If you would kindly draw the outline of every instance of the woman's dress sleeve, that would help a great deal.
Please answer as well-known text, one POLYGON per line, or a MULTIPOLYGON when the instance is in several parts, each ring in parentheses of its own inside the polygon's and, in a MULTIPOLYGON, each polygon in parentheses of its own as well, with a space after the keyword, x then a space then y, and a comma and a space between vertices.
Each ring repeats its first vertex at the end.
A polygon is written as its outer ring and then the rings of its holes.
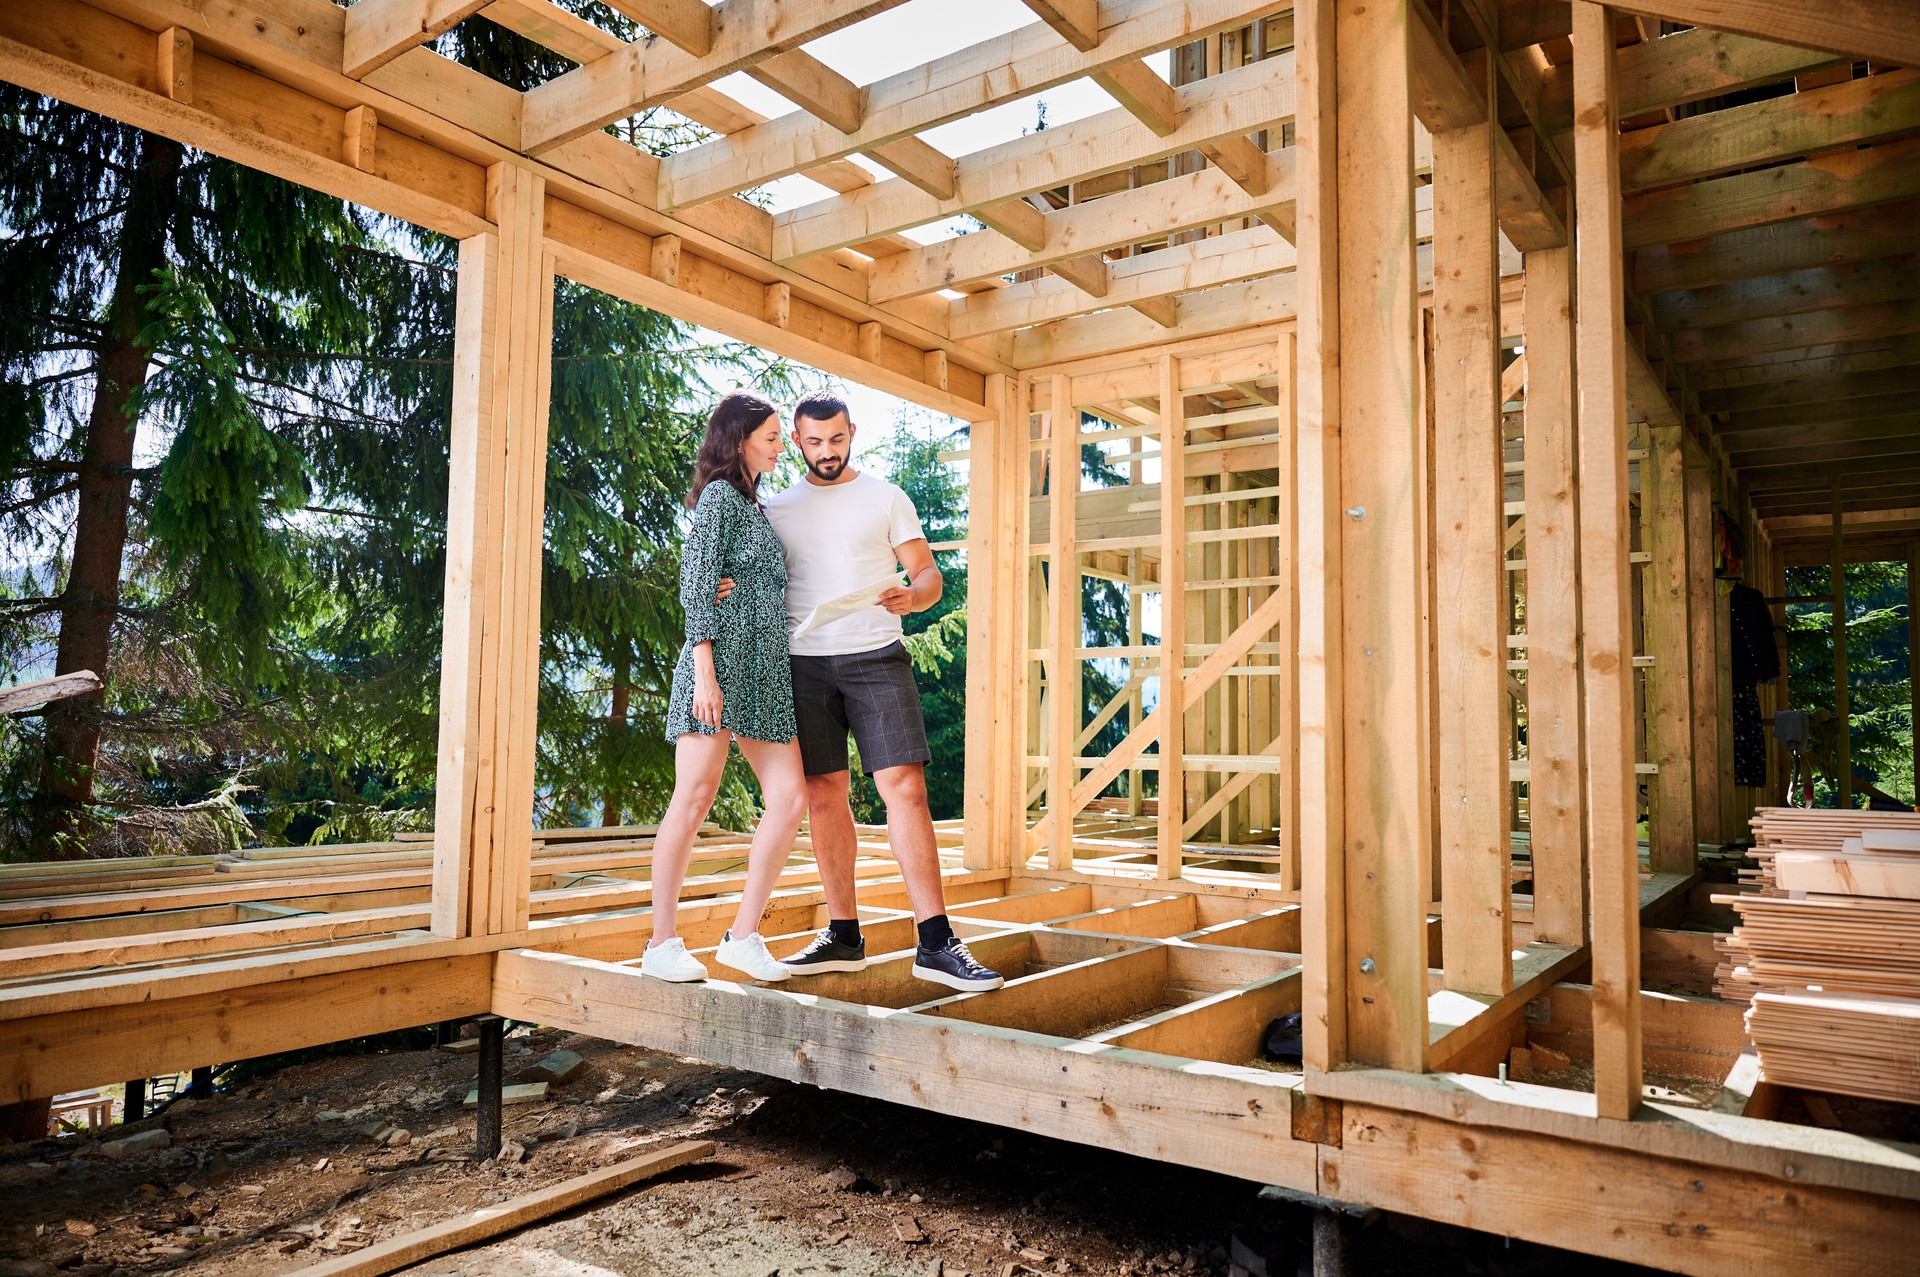
POLYGON ((731 490, 726 480, 714 480, 702 491, 682 550, 680 597, 683 609, 685 637, 689 644, 716 641, 720 636, 720 619, 715 597, 722 576, 726 549, 730 537, 734 503, 727 500, 731 490))

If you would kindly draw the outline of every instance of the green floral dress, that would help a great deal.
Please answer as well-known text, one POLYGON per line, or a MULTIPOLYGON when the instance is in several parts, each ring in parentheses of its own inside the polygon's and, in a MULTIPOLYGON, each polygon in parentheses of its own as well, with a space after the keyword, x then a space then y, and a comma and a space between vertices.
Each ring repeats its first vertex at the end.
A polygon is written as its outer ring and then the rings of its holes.
POLYGON ((760 506, 722 478, 709 483, 700 494, 682 553, 680 596, 685 616, 685 643, 674 673, 665 734, 670 741, 687 732, 714 733, 691 711, 696 677, 694 646, 709 641, 723 698, 721 726, 746 739, 779 743, 794 739, 796 731, 788 646, 788 624, 785 603, 786 576, 782 546, 760 506), (721 577, 732 577, 734 589, 723 603, 713 601, 721 577))

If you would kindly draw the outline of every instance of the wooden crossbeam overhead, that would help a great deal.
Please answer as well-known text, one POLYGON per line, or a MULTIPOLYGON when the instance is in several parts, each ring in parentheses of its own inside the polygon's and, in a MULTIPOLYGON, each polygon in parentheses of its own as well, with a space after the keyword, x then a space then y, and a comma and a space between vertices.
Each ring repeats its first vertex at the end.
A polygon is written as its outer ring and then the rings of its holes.
POLYGON ((1708 288, 1755 278, 1920 250, 1920 200, 1908 200, 1800 217, 1685 242, 1643 247, 1633 254, 1632 283, 1641 295, 1708 288))
POLYGON ((1686 363, 1765 354, 1882 336, 1920 333, 1920 301, 1908 300, 1878 304, 1835 307, 1809 313, 1734 322, 1707 329, 1688 329, 1671 334, 1671 349, 1675 360, 1686 363))
POLYGON ((1726 176, 1630 197, 1627 201, 1625 243, 1629 251, 1810 216, 1920 196, 1920 137, 1907 139, 1801 160, 1778 168, 1726 176))
POLYGON ((787 211, 775 217, 776 256, 784 260, 814 255, 879 235, 905 230, 1190 149, 1199 144, 1278 127, 1293 117, 1292 79, 1269 60, 1179 87, 1185 117, 1178 129, 1162 138, 1124 109, 1104 112, 955 159, 955 196, 943 200, 903 182, 889 182, 787 211))
POLYGON ((904 0, 791 0, 775 5, 756 0, 725 0, 713 9, 711 42, 704 54, 673 44, 674 33, 662 30, 667 41, 637 40, 616 54, 572 70, 525 93, 518 150, 538 155, 622 118, 733 73, 744 70, 843 27, 897 6, 904 0))
POLYGON ((713 48, 715 26, 720 15, 703 0, 606 0, 610 6, 648 30, 696 56, 706 56, 713 48))
POLYGON ((417 46, 437 38, 485 6, 488 0, 358 0, 346 10, 342 71, 349 77, 361 78, 417 46))
POLYGON ((1754 432, 1780 428, 1818 426, 1892 418, 1911 418, 1920 411, 1920 390, 1909 375, 1908 383, 1889 393, 1864 393, 1835 401, 1765 407, 1731 413, 1715 424, 1715 433, 1728 437, 1729 445, 1751 446, 1750 435, 1754 432))
POLYGON ((1873 371, 1811 378, 1800 378, 1720 390, 1702 392, 1699 397, 1701 411, 1708 413, 1733 413, 1814 405, 1837 404, 1849 399, 1920 390, 1920 351, 1915 351, 1916 357, 1902 366, 1873 371))
MULTIPOLYGON (((1842 60, 1833 53, 1700 27, 1621 48, 1616 54, 1621 116, 1628 118, 1758 86, 1825 69, 1842 60)), ((1572 65, 1564 62, 1545 69, 1540 78, 1539 103, 1543 123, 1556 137, 1572 128, 1572 65)))
POLYGON ((1677 182, 1695 180, 1839 148, 1897 138, 1920 130, 1920 70, 1903 70, 1839 83, 1627 132, 1621 142, 1623 187, 1629 194, 1677 182))
POLYGON ((1896 256, 1829 267, 1817 267, 1666 295, 1652 300, 1652 315, 1657 328, 1667 332, 1687 328, 1711 328, 1735 322, 1798 314, 1830 308, 1911 300, 1920 296, 1920 263, 1910 252, 1896 256))
POLYGON ((1920 3, 1915 0, 1835 0, 1815 6, 1775 0, 1641 0, 1617 7, 1623 12, 1722 30, 1904 66, 1920 66, 1920 3))
POLYGON ((1286 0, 1193 0, 1175 5, 1162 0, 1104 0, 1102 42, 1092 53, 1074 49, 1043 23, 1035 23, 864 86, 866 109, 859 130, 847 134, 800 111, 675 154, 662 164, 658 206, 669 211, 742 191, 821 162, 840 158, 1078 79, 1106 66, 1137 61, 1140 57, 1287 9, 1286 0))

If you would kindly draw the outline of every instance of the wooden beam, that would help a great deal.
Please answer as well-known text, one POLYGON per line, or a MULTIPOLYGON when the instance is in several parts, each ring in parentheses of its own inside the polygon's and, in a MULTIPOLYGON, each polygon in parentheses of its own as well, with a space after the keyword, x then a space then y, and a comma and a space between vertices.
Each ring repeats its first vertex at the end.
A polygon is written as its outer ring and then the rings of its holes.
POLYGON ((1864 339, 1920 333, 1920 299, 1840 307, 1810 313, 1732 323, 1706 329, 1686 329, 1670 335, 1671 356, 1678 362, 1691 363, 1727 358, 1739 358, 1864 339))
MULTIPOLYGON (((904 182, 888 181, 776 214, 774 257, 786 260, 814 255, 881 235, 906 230, 1215 142, 1266 129, 1276 130, 1294 115, 1293 86, 1285 55, 1175 89, 1183 111, 1179 128, 1162 138, 1124 109, 1103 112, 955 158, 955 194, 949 198, 934 197, 904 182)), ((1080 206, 1096 208, 1141 192, 1130 192, 1080 206)))
MULTIPOLYGON (((1701 27, 1622 47, 1616 52, 1618 92, 1623 119, 1769 84, 1832 66, 1841 59, 1833 53, 1701 27)), ((1541 75, 1538 101, 1543 125, 1557 136, 1572 127, 1572 67, 1569 61, 1547 68, 1541 75)))
POLYGON ((1688 654, 1691 707, 1695 837, 1721 843, 1728 835, 1721 829, 1720 756, 1730 737, 1730 723, 1723 732, 1719 711, 1719 689, 1723 675, 1717 662, 1717 613, 1726 605, 1719 595, 1714 573, 1715 537, 1711 461, 1697 445, 1683 440, 1687 567, 1690 619, 1688 654))
POLYGON ((1692 720, 1694 705, 1691 688, 1689 646, 1693 625, 1688 574, 1683 426, 1675 425, 1650 426, 1649 454, 1640 464, 1642 544, 1651 555, 1650 569, 1643 579, 1646 648, 1654 663, 1647 675, 1646 726, 1648 760, 1658 768, 1649 785, 1649 842, 1651 867, 1657 872, 1694 873, 1698 836, 1695 825, 1692 720))
POLYGON ((1910 200, 1792 219, 1687 242, 1644 247, 1633 255, 1633 287, 1641 295, 1698 289, 1842 263, 1864 261, 1920 250, 1920 201, 1910 200))
POLYGON ((433 931, 452 937, 524 930, 527 922, 533 798, 532 750, 540 639, 539 567, 544 506, 548 392, 550 381, 554 259, 544 246, 545 181, 517 167, 499 164, 492 173, 492 209, 500 234, 475 236, 462 243, 456 321, 453 431, 434 864, 433 931))
POLYGON ((96 693, 102 689, 103 681, 91 670, 79 670, 45 679, 35 680, 0 689, 0 716, 20 713, 43 705, 96 693))
POLYGON ((1804 378, 1821 378, 1871 372, 1920 364, 1920 336, 1878 337, 1820 347, 1768 353, 1748 359, 1714 361, 1692 370, 1691 381, 1703 392, 1752 386, 1761 386, 1804 378))
POLYGON ((964 778, 965 854, 968 867, 1010 869, 1025 853, 1024 768, 1016 764, 1024 752, 1027 662, 1025 605, 1028 564, 1027 465, 1030 454, 1025 382, 1020 378, 997 374, 989 380, 987 392, 992 415, 970 426, 968 562, 985 604, 968 624, 967 749, 964 778))
POLYGON ((362 172, 371 173, 375 171, 378 160, 378 118, 373 108, 364 105, 351 108, 346 112, 343 131, 343 161, 362 172))
POLYGON ((1843 405, 1845 401, 1872 396, 1920 391, 1920 358, 1908 365, 1866 372, 1763 383, 1728 389, 1701 392, 1699 398, 1701 411, 1714 414, 1732 414, 1823 405, 1843 405))
POLYGON ((1184 110, 1173 87, 1142 60, 1111 64, 1094 71, 1090 78, 1159 137, 1169 136, 1177 130, 1184 110))
POLYGON ((1049 501, 1049 659, 1047 665, 1047 751, 1048 755, 1049 867, 1059 871, 1073 866, 1073 791, 1077 777, 1076 746, 1082 718, 1082 668, 1079 652, 1082 642, 1082 585, 1076 541, 1077 498, 1081 479, 1080 415, 1074 403, 1072 377, 1057 373, 1043 384, 1050 393, 1047 482, 1049 501))
MULTIPOLYGON (((1493 193, 1493 134, 1499 127, 1483 108, 1494 92, 1493 67, 1483 58, 1477 83, 1463 82, 1479 113, 1442 115, 1458 124, 1434 130, 1434 482, 1433 549, 1436 635, 1437 741, 1434 758, 1438 796, 1440 895, 1444 907, 1443 952, 1446 986, 1450 991, 1500 996, 1513 982, 1508 765, 1510 752, 1505 685, 1506 638, 1500 360, 1498 235, 1493 193)), ((1420 107, 1421 62, 1458 65, 1425 5, 1410 4, 1416 110, 1420 107)))
POLYGON ((852 81, 803 50, 796 49, 760 61, 747 69, 748 76, 841 131, 850 134, 859 128, 865 109, 864 93, 852 81))
POLYGON ((1100 0, 1022 0, 1022 3, 1073 47, 1084 52, 1094 49, 1100 43, 1100 0))
POLYGON ((1913 0, 1838 0, 1815 7, 1777 0, 1640 0, 1619 7, 1624 12, 1722 30, 1904 66, 1920 65, 1920 4, 1913 0))
POLYGON ((1577 406, 1581 525, 1579 567, 1582 604, 1588 836, 1591 876, 1596 1106, 1601 1117, 1630 1118, 1641 1102, 1641 1059, 1639 1034, 1637 792, 1634 777, 1633 645, 1629 631, 1627 437, 1618 133, 1611 14, 1603 5, 1573 0, 1575 136, 1577 174, 1577 406))
POLYGON ((1633 250, 1881 203, 1920 195, 1920 138, 1909 138, 1860 149, 1827 154, 1760 171, 1730 175, 1629 197, 1626 202, 1624 246, 1633 250))
POLYGON ((1160 470, 1161 502, 1159 537, 1161 601, 1159 675, 1159 701, 1153 713, 1159 717, 1159 770, 1157 795, 1157 876, 1162 879, 1178 879, 1184 870, 1181 853, 1186 805, 1183 778, 1187 709, 1198 694, 1190 697, 1186 679, 1187 609, 1184 604, 1188 575, 1187 522, 1184 504, 1187 430, 1180 358, 1169 353, 1158 360, 1161 452, 1160 470))
POLYGON ((1622 136, 1622 185, 1629 194, 1676 182, 1696 180, 1846 146, 1878 142, 1920 130, 1920 71, 1891 71, 1881 75, 1854 80, 1639 129, 1622 136))
POLYGON ((345 40, 342 73, 351 79, 360 79, 413 48, 439 37, 485 6, 488 0, 356 0, 345 13, 345 40))
MULTIPOLYGON (((1434 134, 1485 123, 1488 119, 1487 104, 1492 83, 1492 59, 1483 59, 1479 76, 1469 71, 1454 50, 1449 37, 1427 5, 1414 5, 1408 9, 1408 34, 1411 46, 1413 110, 1423 125, 1434 134)), ((1436 146, 1436 168, 1441 160, 1436 146)), ((1491 167, 1491 155, 1483 161, 1491 167)))
POLYGON ((158 38, 158 59, 156 70, 162 93, 173 101, 190 106, 194 100, 193 56, 194 46, 191 31, 174 25, 160 32, 158 38))
POLYGON ((1832 531, 1828 564, 1829 568, 1830 629, 1833 658, 1833 773, 1829 779, 1835 790, 1837 808, 1853 808, 1853 779, 1850 755, 1851 729, 1845 534, 1845 526, 1839 485, 1836 480, 1831 489, 1832 531))
POLYGON ((1334 57, 1333 120, 1323 114, 1312 127, 1333 130, 1334 168, 1340 191, 1339 220, 1311 250, 1302 242, 1302 273, 1335 267, 1339 284, 1339 408, 1343 438, 1339 483, 1344 694, 1341 711, 1355 730, 1344 737, 1344 939, 1339 975, 1345 981, 1346 1059, 1421 1071, 1427 1043, 1423 886, 1432 792, 1428 736, 1428 665, 1419 612, 1424 485, 1408 479, 1419 472, 1425 422, 1418 406, 1419 326, 1414 235, 1412 96, 1407 3, 1340 7, 1332 16, 1334 57))
POLYGON ((568 72, 525 92, 519 149, 530 155, 543 153, 610 123, 742 70, 902 3, 898 0, 791 0, 776 5, 750 0, 725 0, 713 9, 713 39, 708 53, 696 54, 667 42, 639 40, 619 52, 568 72))
POLYGON ((646 29, 694 56, 704 56, 712 51, 716 13, 702 0, 607 0, 610 6, 646 29))
POLYGON ((1652 311, 1655 328, 1668 332, 1689 328, 1710 328, 1731 323, 1840 307, 1920 299, 1920 271, 1912 254, 1881 259, 1817 267, 1660 297, 1653 300, 1652 311))
POLYGON ((1580 513, 1574 413, 1572 247, 1540 250, 1527 255, 1526 295, 1527 373, 1523 475, 1527 530, 1526 623, 1529 644, 1526 683, 1529 758, 1528 805, 1534 885, 1533 936, 1548 943, 1577 944, 1586 941, 1587 873, 1584 767, 1584 714, 1581 681, 1579 557, 1580 513))
MULTIPOLYGON (((1746 409, 1726 414, 1726 420, 1717 426, 1715 433, 1724 437, 1728 448, 1748 449, 1765 445, 1761 439, 1789 427, 1829 427, 1845 423, 1912 419, 1920 413, 1920 388, 1910 388, 1887 393, 1855 395, 1844 399, 1746 409)), ((1777 434, 1782 442, 1794 442, 1791 435, 1777 434)), ((1898 432, 1898 425, 1879 428, 1898 432)), ((1808 436, 1804 430, 1799 438, 1804 441, 1808 436)))
POLYGON ((827 162, 1085 77, 1106 67, 1138 62, 1141 57, 1288 9, 1292 0, 1193 0, 1174 6, 1159 0, 1102 0, 1103 42, 1092 54, 1073 49, 1042 23, 1033 23, 866 85, 866 112, 859 132, 844 134, 802 111, 682 151, 662 163, 659 206, 670 211, 755 187, 776 178, 827 162))
POLYGON ((683 1141, 519 1195, 497 1205, 481 1207, 451 1218, 300 1269, 311 1277, 378 1277, 507 1233, 708 1157, 716 1147, 709 1141, 683 1141))
POLYGON ((1099 253, 1050 263, 1046 268, 1053 274, 1067 281, 1092 298, 1105 298, 1109 290, 1109 276, 1108 263, 1099 253))

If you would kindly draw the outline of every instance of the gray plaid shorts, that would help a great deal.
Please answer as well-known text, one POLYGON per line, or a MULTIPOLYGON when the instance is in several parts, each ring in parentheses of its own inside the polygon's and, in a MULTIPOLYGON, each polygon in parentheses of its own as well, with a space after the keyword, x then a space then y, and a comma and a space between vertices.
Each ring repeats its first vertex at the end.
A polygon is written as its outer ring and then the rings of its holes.
POLYGON ((848 733, 854 735, 865 774, 899 765, 930 762, 931 756, 910 657, 899 641, 873 651, 829 656, 792 655, 790 659, 796 719, 805 775, 814 776, 849 770, 848 733))

